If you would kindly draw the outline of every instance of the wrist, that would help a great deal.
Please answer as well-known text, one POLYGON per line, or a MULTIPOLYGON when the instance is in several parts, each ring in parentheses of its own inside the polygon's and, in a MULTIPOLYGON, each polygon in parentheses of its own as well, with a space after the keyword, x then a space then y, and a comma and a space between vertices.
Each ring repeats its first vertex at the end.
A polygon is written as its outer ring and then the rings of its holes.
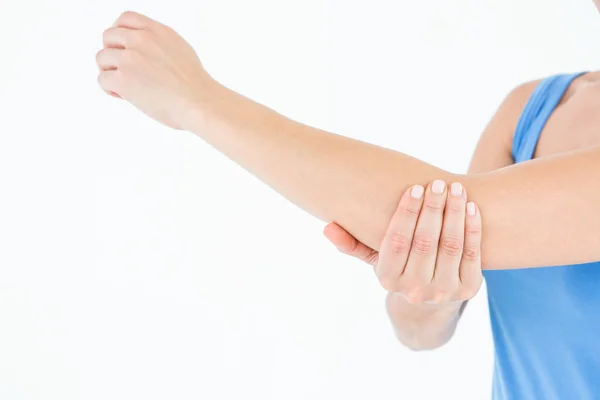
POLYGON ((206 130, 211 121, 214 117, 214 111, 218 104, 223 104, 227 89, 218 82, 210 77, 207 77, 206 81, 196 89, 197 93, 185 103, 181 117, 181 121, 180 125, 182 129, 199 135, 206 130))
POLYGON ((439 347, 449 340, 458 320, 459 313, 462 303, 457 303, 429 304, 424 303, 414 304, 409 303, 402 294, 390 292, 387 297, 386 302, 388 314, 394 328, 396 335, 401 342, 413 350, 427 350, 439 347))
POLYGON ((450 319, 458 314, 462 306, 463 302, 453 302, 435 303, 431 302, 413 303, 409 303, 403 294, 394 292, 388 292, 388 307, 393 307, 394 303, 401 304, 404 308, 408 308, 417 313, 426 317, 438 315, 441 317, 446 317, 450 319))

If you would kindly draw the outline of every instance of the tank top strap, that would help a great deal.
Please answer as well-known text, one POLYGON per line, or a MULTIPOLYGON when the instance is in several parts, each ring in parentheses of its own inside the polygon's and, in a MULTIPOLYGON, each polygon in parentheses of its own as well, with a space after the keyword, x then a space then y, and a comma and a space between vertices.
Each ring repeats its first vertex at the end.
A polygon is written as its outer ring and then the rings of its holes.
POLYGON ((543 129, 550 116, 556 108, 572 81, 584 73, 584 72, 573 74, 566 74, 551 76, 541 81, 535 89, 527 103, 520 117, 514 134, 512 151, 512 155, 515 163, 529 160, 533 158, 537 144, 543 129))

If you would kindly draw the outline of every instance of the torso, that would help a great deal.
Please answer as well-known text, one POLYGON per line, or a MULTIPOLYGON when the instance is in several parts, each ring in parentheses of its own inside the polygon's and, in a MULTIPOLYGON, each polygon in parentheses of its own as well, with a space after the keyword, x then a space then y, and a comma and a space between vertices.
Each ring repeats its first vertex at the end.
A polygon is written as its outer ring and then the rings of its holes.
MULTIPOLYGON (((595 400, 600 392, 600 348, 597 343, 600 332, 600 262, 577 265, 507 270, 485 270, 490 316, 495 346, 495 359, 493 394, 494 400, 564 399, 595 400)), ((600 72, 581 75, 560 75, 538 82, 521 114, 513 138, 513 155, 516 162, 526 162, 532 158, 550 156, 600 144, 600 72)))

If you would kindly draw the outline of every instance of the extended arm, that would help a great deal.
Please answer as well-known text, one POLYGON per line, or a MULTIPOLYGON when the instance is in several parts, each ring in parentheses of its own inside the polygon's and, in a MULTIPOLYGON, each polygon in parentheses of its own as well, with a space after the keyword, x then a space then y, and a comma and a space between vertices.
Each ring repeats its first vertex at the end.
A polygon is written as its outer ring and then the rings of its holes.
POLYGON ((600 227, 600 149, 596 147, 583 151, 531 161, 486 173, 463 176, 452 174, 403 154, 348 138, 329 133, 294 122, 269 109, 223 87, 218 88, 220 93, 210 105, 199 107, 187 127, 290 200, 310 213, 326 221, 335 221, 359 240, 377 250, 400 195, 413 183, 425 184, 435 179, 461 182, 468 190, 470 199, 477 203, 483 215, 483 266, 491 269, 554 265, 593 261, 600 258, 600 235, 596 232, 600 227))
POLYGON ((104 90, 128 100, 148 115, 170 126, 192 131, 306 211, 326 221, 335 221, 364 243, 377 250, 400 195, 409 185, 442 179, 448 182, 459 181, 467 188, 470 198, 478 204, 483 216, 483 263, 486 268, 508 268, 576 263, 600 259, 600 236, 596 232, 600 226, 600 147, 574 153, 536 160, 488 173, 464 176, 455 175, 400 153, 312 128, 293 121, 214 82, 204 70, 192 48, 171 29, 140 14, 124 13, 104 35, 105 49, 98 53, 97 60, 101 70, 99 82, 104 90))

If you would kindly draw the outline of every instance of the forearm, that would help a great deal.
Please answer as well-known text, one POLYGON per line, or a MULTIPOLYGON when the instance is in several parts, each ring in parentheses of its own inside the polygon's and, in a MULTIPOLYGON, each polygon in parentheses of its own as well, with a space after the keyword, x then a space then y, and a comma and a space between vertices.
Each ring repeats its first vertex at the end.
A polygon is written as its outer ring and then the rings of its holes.
POLYGON ((397 338, 406 346, 413 350, 429 350, 437 348, 443 345, 450 340, 456 328, 460 315, 460 311, 463 303, 436 305, 418 304, 420 305, 409 304, 401 294, 390 292, 386 298, 386 308, 397 338))
POLYGON ((425 184, 437 178, 447 182, 460 181, 467 189, 470 199, 477 203, 483 213, 483 268, 496 269, 576 263, 600 259, 600 235, 595 233, 600 226, 600 212, 595 211, 600 201, 600 149, 532 161, 485 174, 463 176, 452 174, 408 156, 383 148, 309 127, 290 120, 265 107, 223 88, 219 98, 190 117, 187 129, 195 133, 301 208, 326 221, 335 221, 358 239, 377 250, 401 193, 410 185, 418 183, 425 184))
POLYGON ((435 179, 444 179, 448 182, 459 177, 416 159, 394 151, 339 135, 329 133, 292 121, 269 109, 226 89, 217 101, 197 112, 186 129, 193 132, 301 208, 313 215, 327 222, 335 221, 364 243, 377 250, 401 194, 408 186, 418 183, 426 184, 435 179))

